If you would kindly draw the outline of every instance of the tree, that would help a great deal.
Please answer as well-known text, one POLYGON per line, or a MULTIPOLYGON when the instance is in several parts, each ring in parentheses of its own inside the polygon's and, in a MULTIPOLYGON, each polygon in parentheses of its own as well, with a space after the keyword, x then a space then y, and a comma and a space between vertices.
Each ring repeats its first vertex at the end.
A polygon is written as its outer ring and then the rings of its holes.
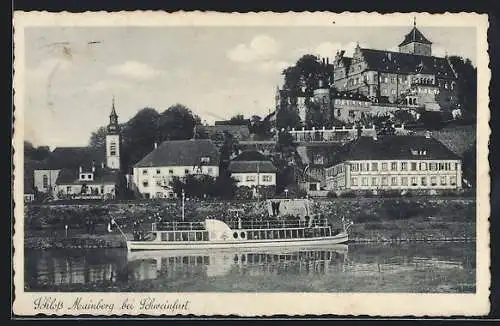
POLYGON ((293 105, 289 104, 277 112, 276 120, 276 124, 278 129, 287 128, 293 128, 300 129, 302 126, 301 120, 298 113, 296 109, 293 105))
POLYGON ((477 69, 473 66, 471 61, 458 56, 450 56, 449 59, 458 76, 457 85, 459 102, 463 111, 463 115, 467 118, 476 119, 477 111, 477 69))
POLYGON ((47 146, 40 146, 35 148, 32 144, 32 143, 28 141, 24 141, 24 154, 25 160, 41 161, 49 157, 50 153, 50 148, 47 146))
POLYGON ((96 131, 92 132, 90 138, 89 143, 89 147, 96 149, 100 149, 105 148, 106 144, 107 127, 103 126, 99 127, 96 131))
POLYGON ((122 132, 123 143, 122 160, 123 166, 129 168, 140 160, 146 155, 154 149, 154 144, 158 141, 157 136, 157 127, 159 116, 158 112, 152 108, 145 108, 140 111, 124 125, 122 132))
POLYGON ((159 116, 158 123, 158 127, 159 141, 170 140, 179 140, 192 139, 195 125, 201 124, 201 119, 192 113, 192 111, 182 104, 177 104, 170 107, 159 116))
POLYGON ((245 119, 244 116, 245 115, 239 114, 236 115, 230 118, 229 123, 231 125, 249 125, 249 120, 245 119))

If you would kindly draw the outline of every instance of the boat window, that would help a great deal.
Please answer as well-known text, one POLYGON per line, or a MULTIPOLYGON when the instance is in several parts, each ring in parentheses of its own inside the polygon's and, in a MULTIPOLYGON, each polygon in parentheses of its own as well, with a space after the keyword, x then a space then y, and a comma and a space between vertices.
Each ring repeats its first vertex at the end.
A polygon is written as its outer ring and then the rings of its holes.
POLYGON ((189 257, 187 256, 183 256, 182 259, 182 263, 186 265, 189 263, 189 257))
POLYGON ((279 239, 279 231, 278 230, 274 230, 273 233, 273 238, 275 239, 279 239))
POLYGON ((186 232, 181 232, 182 236, 182 241, 188 241, 188 233, 186 232))
POLYGON ((167 232, 167 241, 174 241, 175 237, 174 239, 174 232, 167 232))
POLYGON ((332 229, 328 228, 326 230, 326 236, 331 236, 331 230, 332 229))
POLYGON ((203 233, 202 231, 202 237, 203 239, 201 240, 205 241, 208 241, 208 231, 204 231, 203 233))
POLYGON ((175 232, 175 241, 180 241, 182 240, 181 233, 179 232, 175 232))
POLYGON ((167 239, 167 235, 168 235, 166 232, 162 232, 161 235, 161 241, 168 241, 167 239))
POLYGON ((304 236, 304 231, 305 230, 302 229, 298 230, 298 236, 299 238, 303 238, 304 236))
POLYGON ((195 241, 196 239, 195 232, 190 232, 189 231, 188 236, 189 241, 195 241))
POLYGON ((203 256, 197 256, 196 259, 196 264, 199 265, 203 264, 203 256))
POLYGON ((233 234, 234 239, 237 239, 238 238, 238 234, 239 233, 235 232, 233 234))
POLYGON ((294 229, 293 231, 292 229, 292 238, 297 238, 298 232, 298 231, 294 229))
POLYGON ((253 237, 253 232, 248 232, 248 239, 251 240, 255 237, 253 237))
POLYGON ((291 238, 291 230, 285 230, 286 237, 287 239, 291 238))
POLYGON ((326 229, 322 228, 320 230, 320 236, 324 237, 325 235, 325 230, 326 229))
POLYGON ((285 237, 285 233, 284 235, 285 231, 284 233, 285 230, 279 230, 279 237, 280 239, 284 239, 285 237))
POLYGON ((196 241, 201 241, 202 239, 202 232, 196 232, 196 241))
POLYGON ((245 237, 245 232, 241 232, 240 235, 240 237, 244 239, 245 237))
POLYGON ((267 237, 265 238, 269 239, 273 239, 273 232, 271 231, 267 231, 267 237))
POLYGON ((210 261, 209 256, 204 256, 203 259, 203 264, 205 265, 209 265, 210 261))
POLYGON ((260 231, 260 239, 266 239, 266 232, 264 231, 260 231))

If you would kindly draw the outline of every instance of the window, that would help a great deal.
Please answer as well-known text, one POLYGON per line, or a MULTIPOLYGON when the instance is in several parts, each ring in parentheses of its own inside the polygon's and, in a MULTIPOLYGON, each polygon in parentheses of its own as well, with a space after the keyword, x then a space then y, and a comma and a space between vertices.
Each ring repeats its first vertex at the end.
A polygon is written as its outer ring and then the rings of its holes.
POLYGON ((157 186, 161 186, 161 180, 156 180, 156 184, 157 186))
POLYGON ((69 193, 67 194, 71 193, 71 186, 67 186, 66 189, 66 193, 69 193))
POLYGON ((337 116, 341 116, 341 110, 339 109, 337 109, 337 116))
POLYGON ((144 179, 143 184, 144 187, 148 187, 149 185, 149 183, 146 179, 145 181, 144 179))
POLYGON ((354 110, 349 110, 349 117, 354 118, 355 116, 354 110))
POLYGON ((416 177, 412 177, 411 180, 412 187, 413 186, 417 186, 417 178, 416 177))
POLYGON ((372 177, 372 186, 378 186, 378 178, 376 177, 372 177))
POLYGON ((389 79, 388 81, 388 77, 384 77, 383 81, 384 79, 384 83, 388 83, 389 79))
POLYGON ((263 175, 262 177, 262 181, 265 182, 272 182, 272 176, 270 175, 263 175))
POLYGON ((357 178, 356 177, 352 177, 351 180, 352 187, 353 186, 357 186, 357 178))
POLYGON ((392 89, 391 92, 392 95, 395 95, 396 94, 396 90, 394 89, 392 89))
POLYGON ((432 171, 436 171, 437 169, 437 164, 432 162, 433 163, 429 163, 429 170, 432 171))
POLYGON ((202 157, 201 159, 201 163, 210 163, 210 157, 202 157))
POLYGON ((173 174, 173 170, 171 168, 169 171, 169 174, 173 174))
POLYGON ((393 186, 397 185, 397 177, 391 177, 391 185, 393 186))
POLYGON ((247 183, 248 181, 252 181, 252 182, 256 180, 256 177, 253 175, 248 175, 247 177, 246 175, 246 179, 247 183))
POLYGON ((401 183, 403 186, 407 186, 408 184, 408 178, 406 177, 402 177, 401 179, 401 183))
POLYGON ((403 171, 407 171, 408 169, 408 163, 406 162, 402 162, 401 165, 401 170, 403 171))
POLYGON ((450 176, 450 185, 455 186, 456 184, 456 177, 454 176, 450 176))
POLYGON ((397 162, 391 162, 391 171, 396 171, 397 169, 397 162))
POLYGON ((362 180, 362 186, 368 186, 368 179, 367 177, 363 177, 362 180))
POLYGON ((148 174, 148 170, 147 169, 143 169, 142 172, 143 175, 147 175, 148 174))
POLYGON ((110 156, 115 156, 116 154, 116 147, 117 147, 115 142, 111 142, 110 145, 110 156))
POLYGON ((395 77, 391 77, 391 83, 394 83, 395 81, 395 77))
POLYGON ((212 174, 213 172, 213 167, 212 169, 211 167, 207 169, 208 173, 208 174, 212 174))
POLYGON ((382 186, 387 186, 388 185, 388 181, 387 177, 382 177, 382 186))
POLYGON ((416 171, 417 169, 417 164, 414 162, 412 162, 411 165, 411 171, 416 171))
POLYGON ((442 176, 440 181, 441 185, 446 185, 446 176, 442 176))
POLYGON ((427 169, 427 163, 423 162, 421 162, 420 165, 420 170, 422 171, 426 171, 427 169))
POLYGON ((427 186, 427 178, 425 177, 421 177, 421 185, 423 186, 427 186))
POLYGON ((432 176, 431 179, 431 184, 432 186, 436 186, 437 184, 437 178, 434 176, 432 176))
POLYGON ((388 163, 382 163, 382 171, 387 171, 388 169, 388 163))
POLYGON ((378 171, 378 163, 374 162, 376 163, 372 163, 372 171, 378 171))
POLYGON ((42 180, 43 184, 43 188, 47 188, 48 186, 48 177, 47 175, 43 175, 43 182, 42 180))
POLYGON ((189 173, 189 169, 185 169, 184 172, 185 175, 188 175, 189 173))

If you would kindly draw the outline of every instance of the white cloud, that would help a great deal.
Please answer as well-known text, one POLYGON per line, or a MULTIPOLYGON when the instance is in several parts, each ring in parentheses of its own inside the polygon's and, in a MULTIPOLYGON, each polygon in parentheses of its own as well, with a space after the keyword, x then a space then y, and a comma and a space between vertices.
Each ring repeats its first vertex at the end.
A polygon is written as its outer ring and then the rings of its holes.
POLYGON ((131 78, 131 79, 144 80, 152 79, 162 74, 162 70, 157 70, 146 64, 140 62, 134 61, 127 61, 122 64, 109 67, 107 71, 109 74, 131 78))
POLYGON ((253 38, 249 44, 239 44, 227 52, 227 57, 231 60, 237 62, 242 62, 247 63, 262 60, 268 59, 272 57, 279 52, 279 46, 278 42, 271 37, 264 35, 258 35, 253 38))
POLYGON ((100 80, 93 84, 87 87, 86 90, 93 92, 111 92, 116 94, 117 93, 121 90, 125 89, 129 89, 133 86, 131 84, 124 81, 117 80, 113 79, 103 79, 105 80, 100 80))

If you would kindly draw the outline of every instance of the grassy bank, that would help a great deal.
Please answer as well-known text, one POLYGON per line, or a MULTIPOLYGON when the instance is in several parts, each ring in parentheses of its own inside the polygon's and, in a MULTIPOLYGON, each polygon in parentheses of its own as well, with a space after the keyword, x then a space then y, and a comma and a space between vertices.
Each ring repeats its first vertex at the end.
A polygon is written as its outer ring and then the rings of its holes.
MULTIPOLYGON (((410 198, 346 198, 315 200, 314 209, 330 219, 333 224, 338 225, 340 217, 345 217, 354 221, 355 225, 350 228, 350 238, 357 242, 394 242, 403 241, 470 240, 475 238, 476 201, 472 198, 429 198, 414 197, 410 198)), ((124 246, 124 239, 117 229, 109 233, 106 228, 112 216, 129 237, 134 220, 141 223, 145 228, 149 228, 150 223, 159 217, 166 221, 177 219, 181 214, 181 206, 178 202, 156 201, 133 203, 105 203, 98 205, 59 205, 27 206, 25 210, 25 247, 30 248, 107 248, 124 246), (84 228, 85 220, 89 218, 96 222, 95 234, 88 234, 84 228), (67 236, 64 228, 65 224, 69 226, 67 236)), ((224 216, 230 209, 243 208, 245 212, 243 215, 249 218, 266 214, 265 202, 248 202, 189 201, 186 204, 186 221, 200 220, 212 216, 224 216)))

